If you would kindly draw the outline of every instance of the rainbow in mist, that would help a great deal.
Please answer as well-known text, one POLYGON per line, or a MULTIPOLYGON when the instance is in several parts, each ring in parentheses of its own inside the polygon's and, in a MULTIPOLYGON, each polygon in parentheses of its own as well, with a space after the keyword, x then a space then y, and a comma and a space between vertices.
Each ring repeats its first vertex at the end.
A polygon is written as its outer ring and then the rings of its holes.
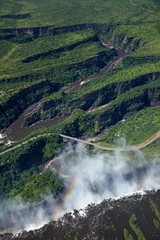
POLYGON ((53 216, 53 219, 56 220, 62 216, 65 209, 66 210, 67 210, 70 203, 73 198, 74 200, 74 195, 76 194, 78 187, 78 180, 76 179, 70 184, 69 188, 68 188, 62 203, 61 206, 59 206, 53 216))

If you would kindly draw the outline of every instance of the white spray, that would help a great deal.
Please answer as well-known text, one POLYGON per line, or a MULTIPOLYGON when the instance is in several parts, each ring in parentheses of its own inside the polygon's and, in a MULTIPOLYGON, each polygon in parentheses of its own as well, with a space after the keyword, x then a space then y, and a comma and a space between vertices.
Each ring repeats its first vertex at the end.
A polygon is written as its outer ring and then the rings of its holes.
MULTIPOLYGON (((52 160, 53 164, 49 164, 51 170, 55 171, 55 168, 64 179, 65 189, 66 189, 65 194, 63 194, 56 199, 49 195, 45 196, 45 203, 35 207, 30 207, 29 204, 25 204, 19 199, 16 201, 6 201, 0 208, 0 228, 3 229, 8 228, 9 224, 9 218, 12 223, 12 232, 17 232, 39 228, 50 221, 62 216, 64 213, 69 212, 75 209, 80 209, 85 207, 91 203, 98 203, 107 198, 114 198, 144 190, 158 189, 160 185, 159 179, 156 177, 159 173, 159 164, 154 164, 149 167, 136 168, 131 159, 120 152, 116 151, 112 153, 97 152, 93 154, 89 153, 82 144, 78 144, 74 147, 73 144, 68 144, 65 150, 60 154, 56 160, 52 160)), ((136 166, 148 166, 146 160, 141 152, 137 151, 136 154, 136 166)))

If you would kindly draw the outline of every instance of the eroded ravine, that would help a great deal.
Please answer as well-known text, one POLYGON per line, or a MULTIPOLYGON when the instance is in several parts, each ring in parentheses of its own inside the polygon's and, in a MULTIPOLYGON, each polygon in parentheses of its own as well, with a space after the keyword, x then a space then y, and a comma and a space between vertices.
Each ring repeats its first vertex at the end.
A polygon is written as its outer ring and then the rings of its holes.
MULTIPOLYGON (((57 124, 65 120, 69 115, 65 115, 46 120, 41 120, 38 122, 34 124, 29 127, 23 127, 24 120, 27 114, 28 115, 29 115, 34 112, 37 108, 38 103, 37 103, 26 109, 23 114, 20 115, 18 119, 13 122, 4 132, 4 133, 10 141, 17 141, 23 138, 34 131, 42 128, 43 127, 49 127, 49 126, 57 124)), ((117 57, 113 58, 108 65, 104 67, 97 73, 95 73, 91 75, 84 79, 76 81, 70 85, 61 89, 61 91, 67 92, 74 91, 78 91, 81 85, 93 79, 93 78, 100 77, 110 70, 115 68, 118 64, 120 64, 124 56, 128 54, 126 51, 116 46, 114 46, 106 41, 104 37, 100 36, 99 35, 99 39, 103 45, 104 46, 108 49, 112 49, 113 48, 115 49, 117 53, 117 57)), ((106 105, 102 106, 97 107, 99 108, 93 108, 88 111, 88 112, 92 112, 96 110, 97 109, 105 107, 106 105)))
POLYGON ((94 78, 97 78, 102 76, 110 70, 116 68, 116 66, 120 64, 123 58, 124 57, 129 54, 129 53, 121 48, 117 47, 119 46, 114 46, 108 42, 107 42, 103 36, 99 36, 99 39, 103 46, 107 48, 108 49, 115 49, 117 54, 117 56, 112 59, 107 66, 104 67, 97 73, 92 74, 84 79, 83 79, 76 81, 70 85, 68 86, 64 86, 61 90, 65 92, 76 91, 78 91, 81 85, 82 85, 88 82, 94 78))

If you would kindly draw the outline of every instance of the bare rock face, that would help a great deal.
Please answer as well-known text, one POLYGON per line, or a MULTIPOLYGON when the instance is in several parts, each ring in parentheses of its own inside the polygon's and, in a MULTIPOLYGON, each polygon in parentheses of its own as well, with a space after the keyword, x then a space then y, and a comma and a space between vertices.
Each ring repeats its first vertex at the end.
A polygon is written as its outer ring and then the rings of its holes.
POLYGON ((60 240, 64 239, 69 240, 112 240, 116 239, 119 240, 123 239, 127 240, 128 239, 159 240, 160 238, 160 190, 156 191, 148 191, 143 194, 139 193, 117 199, 113 199, 105 200, 101 203, 97 205, 91 204, 86 209, 82 210, 76 210, 72 213, 65 214, 63 218, 62 218, 57 221, 53 221, 45 225, 38 230, 31 231, 22 233, 17 236, 13 236, 12 234, 5 234, 0 236, 0 240, 11 240, 9 239, 18 240, 60 240))

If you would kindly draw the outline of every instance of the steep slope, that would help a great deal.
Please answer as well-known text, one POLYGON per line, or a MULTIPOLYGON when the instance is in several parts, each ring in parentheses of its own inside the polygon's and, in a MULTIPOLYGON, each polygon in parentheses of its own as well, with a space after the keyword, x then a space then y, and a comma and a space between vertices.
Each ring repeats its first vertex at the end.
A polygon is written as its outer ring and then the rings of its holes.
MULTIPOLYGON (((14 206, 17 197, 25 206, 24 213, 30 222, 29 216, 38 217, 29 211, 42 205, 45 223, 53 220, 52 211, 46 221, 45 205, 49 194, 60 203, 66 193, 68 173, 72 168, 73 155, 78 156, 79 152, 83 153, 82 148, 76 152, 76 143, 70 153, 71 146, 60 137, 66 135, 70 139, 86 139, 108 147, 113 150, 120 146, 125 151, 126 145, 139 145, 160 132, 160 33, 159 29, 160 11, 160 4, 158 0, 66 0, 60 1, 56 0, 36 1, 25 0, 19 1, 2 0, 0 6, 0 141, 0 201, 2 210, 10 208, 8 213, 3 215, 3 211, 0 211, 0 219, 8 219, 0 222, 0 230, 4 230, 14 223, 12 216, 16 213, 15 209, 11 211, 10 204, 14 206), (63 159, 68 159, 66 172, 61 171, 59 157, 55 165, 55 157, 62 152, 63 159)), ((53 221, 38 230, 23 233, 16 237, 11 234, 0 236, 1 240, 20 239, 76 240, 85 239, 105 240, 120 239, 156 240, 160 239, 160 211, 159 200, 160 190, 134 195, 115 200, 109 199, 97 205, 91 204, 84 210, 75 210, 57 221, 53 221)), ((153 164, 157 172, 151 172, 156 184, 150 187, 150 178, 147 178, 147 189, 159 188, 159 180, 160 139, 150 143, 142 152, 133 151, 124 153, 124 166, 129 163, 129 167, 134 166, 135 172, 125 172, 126 168, 118 173, 114 168, 119 165, 121 156, 116 152, 107 156, 112 160, 112 168, 106 171, 104 181, 99 181, 100 175, 88 185, 96 194, 92 201, 96 203, 98 193, 104 198, 97 186, 105 184, 112 193, 112 180, 118 181, 121 174, 126 179, 136 185, 135 191, 143 187, 143 171, 150 177, 147 169, 153 164), (133 182, 137 173, 141 181, 133 182), (112 158, 115 153, 118 158, 112 158)), ((73 175, 71 187, 79 173, 85 173, 85 186, 87 186, 86 178, 94 171, 90 164, 89 172, 85 172, 87 161, 84 166, 73 175)), ((95 159, 93 166, 97 163, 98 150, 92 150, 93 145, 88 148, 87 158, 95 159)), ((24 230, 24 224, 17 212, 19 229, 24 230)), ((84 156, 75 162, 83 163, 84 156)), ((119 185, 116 196, 121 196, 119 185)), ((102 167, 107 168, 107 159, 102 167)), ((82 194, 87 198, 88 191, 82 194)), ((36 224, 31 229, 40 226, 36 224)), ((127 149, 133 150, 132 146, 127 149)))

